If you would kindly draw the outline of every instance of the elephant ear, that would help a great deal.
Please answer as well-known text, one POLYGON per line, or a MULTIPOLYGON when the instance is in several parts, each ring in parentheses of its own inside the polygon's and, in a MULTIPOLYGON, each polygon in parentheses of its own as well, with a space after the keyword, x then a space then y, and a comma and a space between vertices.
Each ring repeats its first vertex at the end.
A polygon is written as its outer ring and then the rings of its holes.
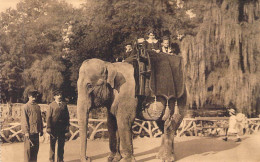
POLYGON ((121 85, 125 83, 126 81, 123 75, 124 74, 122 74, 118 72, 117 71, 113 64, 109 63, 111 64, 108 64, 106 70, 107 68, 107 83, 111 85, 110 86, 114 89, 115 89, 119 92, 121 85))

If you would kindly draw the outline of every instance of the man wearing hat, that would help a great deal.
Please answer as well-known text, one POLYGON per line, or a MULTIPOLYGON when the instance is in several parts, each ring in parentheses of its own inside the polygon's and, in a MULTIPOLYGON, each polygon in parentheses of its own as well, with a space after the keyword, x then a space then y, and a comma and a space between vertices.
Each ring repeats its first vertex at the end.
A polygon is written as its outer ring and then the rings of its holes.
POLYGON ((22 109, 21 114, 21 126, 25 137, 24 142, 24 161, 27 162, 36 162, 37 160, 37 156, 39 148, 39 133, 41 137, 43 134, 43 125, 40 107, 36 102, 36 100, 38 95, 37 91, 29 91, 28 94, 29 101, 26 103, 22 109))
POLYGON ((241 140, 238 134, 239 132, 238 127, 236 114, 235 109, 232 108, 228 109, 228 111, 230 116, 229 119, 229 123, 228 127, 229 126, 226 132, 226 137, 222 139, 225 141, 229 140, 228 139, 228 135, 232 134, 237 136, 235 137, 237 138, 235 142, 241 142, 241 140))
POLYGON ((70 127, 69 118, 69 113, 66 102, 62 102, 62 95, 61 91, 57 90, 55 90, 53 96, 54 96, 54 100, 49 106, 46 117, 47 125, 47 133, 50 134, 50 147, 49 160, 50 162, 54 162, 55 156, 55 145, 57 140, 58 142, 58 151, 57 161, 59 162, 63 162, 64 149, 65 141, 65 133, 69 132, 69 125, 70 127))
POLYGON ((129 42, 127 45, 126 43, 125 49, 125 53, 123 55, 123 61, 127 58, 135 54, 133 52, 133 47, 132 46, 129 42))
POLYGON ((116 58, 116 61, 119 62, 124 62, 126 58, 130 57, 131 56, 135 55, 133 52, 133 48, 131 42, 130 44, 129 42, 125 44, 125 50, 122 54, 122 57, 120 57, 116 58))

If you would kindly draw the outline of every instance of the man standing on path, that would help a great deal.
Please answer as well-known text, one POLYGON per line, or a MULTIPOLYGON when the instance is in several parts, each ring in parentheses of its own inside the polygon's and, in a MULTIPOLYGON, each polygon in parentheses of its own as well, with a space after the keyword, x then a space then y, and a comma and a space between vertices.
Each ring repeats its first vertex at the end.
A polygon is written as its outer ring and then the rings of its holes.
POLYGON ((65 141, 65 133, 69 132, 69 125, 70 127, 69 118, 69 113, 66 102, 62 102, 62 95, 61 91, 54 91, 54 101, 49 105, 49 109, 47 111, 46 122, 47 120, 47 133, 50 134, 50 149, 49 160, 50 162, 54 162, 55 158, 55 145, 57 140, 58 142, 58 152, 57 161, 59 162, 63 162, 64 149, 65 141))
POLYGON ((37 95, 37 91, 30 91, 28 94, 29 101, 26 103, 22 109, 21 116, 21 124, 22 130, 24 133, 24 138, 25 136, 24 143, 24 162, 36 162, 37 160, 37 156, 39 149, 39 133, 41 137, 43 134, 43 124, 42 120, 40 107, 36 102, 37 95))

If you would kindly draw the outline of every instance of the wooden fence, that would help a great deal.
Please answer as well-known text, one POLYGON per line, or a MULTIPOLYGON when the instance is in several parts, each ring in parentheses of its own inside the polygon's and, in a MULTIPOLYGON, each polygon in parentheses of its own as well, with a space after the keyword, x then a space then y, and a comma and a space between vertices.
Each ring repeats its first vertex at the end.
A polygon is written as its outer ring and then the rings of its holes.
MULTIPOLYGON (((176 137, 187 136, 219 136, 224 135, 224 131, 227 127, 228 119, 227 117, 198 117, 194 118, 184 118, 184 119, 176 133, 176 137)), ((153 138, 159 137, 162 133, 157 126, 156 122, 152 121, 148 121, 136 120, 133 126, 133 130, 134 136, 139 136, 143 137, 144 136, 148 137, 153 138)), ((19 141, 23 141, 23 136, 20 123, 10 123, 7 127, 1 130, 1 141, 10 143, 19 141)), ((97 138, 106 138, 107 134, 106 119, 91 119, 90 118, 88 128, 89 126, 88 137, 91 141, 97 138)), ((249 118, 247 121, 246 133, 250 134, 260 130, 260 118, 249 118)), ((73 140, 79 137, 79 128, 78 124, 77 119, 71 119, 70 122, 71 125, 69 134, 67 135, 68 140, 73 140)), ((46 132, 46 123, 44 123, 44 135, 40 138, 41 142, 49 142, 49 136, 46 132)))

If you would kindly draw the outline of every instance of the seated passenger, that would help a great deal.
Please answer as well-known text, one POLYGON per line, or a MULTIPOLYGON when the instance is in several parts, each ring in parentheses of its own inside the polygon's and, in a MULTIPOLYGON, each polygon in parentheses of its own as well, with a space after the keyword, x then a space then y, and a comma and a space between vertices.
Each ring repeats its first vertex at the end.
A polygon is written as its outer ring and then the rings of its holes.
POLYGON ((160 52, 159 47, 159 42, 156 38, 155 40, 155 36, 154 33, 151 29, 148 33, 148 38, 145 42, 146 48, 148 51, 151 50, 156 52, 157 53, 158 53, 160 52))
POLYGON ((126 58, 130 57, 130 56, 134 55, 133 50, 131 43, 127 43, 125 46, 125 51, 121 54, 122 55, 116 58, 116 62, 124 62, 126 58))
POLYGON ((170 42, 168 37, 164 37, 163 40, 161 48, 161 52, 168 54, 173 55, 173 53, 171 47, 169 46, 170 42))
POLYGON ((129 43, 127 44, 126 44, 125 48, 125 52, 123 54, 122 62, 124 62, 126 58, 127 58, 133 55, 133 48, 131 44, 129 43))

